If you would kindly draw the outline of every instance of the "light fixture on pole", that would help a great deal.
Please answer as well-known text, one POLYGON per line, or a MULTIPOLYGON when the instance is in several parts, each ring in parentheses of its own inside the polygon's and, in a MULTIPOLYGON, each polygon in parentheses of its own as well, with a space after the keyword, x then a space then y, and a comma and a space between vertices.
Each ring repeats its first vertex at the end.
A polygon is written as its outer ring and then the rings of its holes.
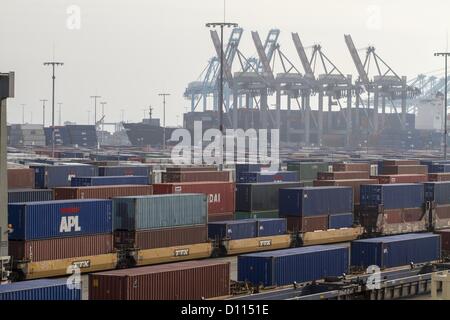
POLYGON ((165 151, 166 147, 166 120, 165 122, 166 98, 168 96, 170 96, 170 93, 161 93, 157 95, 164 97, 163 98, 163 148, 165 151))
POLYGON ((49 100, 45 99, 42 99, 40 100, 43 104, 43 114, 42 119, 43 119, 42 121, 44 129, 45 127, 45 103, 49 100))
POLYGON ((52 68, 52 156, 54 159, 55 153, 55 78, 56 80, 55 73, 55 67, 59 66, 63 66, 65 64, 62 62, 57 62, 53 61, 51 62, 46 62, 45 61, 44 66, 51 66, 52 68))
POLYGON ((102 124, 102 144, 104 144, 104 118, 105 120, 104 106, 108 103, 106 102, 100 102, 100 103, 102 107, 102 116, 101 120, 102 124))

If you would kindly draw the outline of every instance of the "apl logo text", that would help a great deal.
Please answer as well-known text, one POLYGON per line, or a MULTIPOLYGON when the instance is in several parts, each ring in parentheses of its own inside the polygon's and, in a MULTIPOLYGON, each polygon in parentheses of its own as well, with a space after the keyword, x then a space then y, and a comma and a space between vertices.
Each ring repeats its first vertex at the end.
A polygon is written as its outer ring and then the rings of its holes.
POLYGON ((79 224, 79 217, 77 216, 62 216, 61 219, 59 231, 60 233, 64 233, 77 232, 81 231, 81 228, 79 224))

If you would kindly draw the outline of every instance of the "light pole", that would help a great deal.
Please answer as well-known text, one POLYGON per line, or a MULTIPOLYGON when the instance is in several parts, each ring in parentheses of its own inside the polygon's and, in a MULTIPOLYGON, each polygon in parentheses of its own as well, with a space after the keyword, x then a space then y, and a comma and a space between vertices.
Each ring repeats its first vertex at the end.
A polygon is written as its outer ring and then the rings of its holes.
POLYGON ((90 97, 90 98, 94 99, 94 123, 96 129, 97 127, 97 99, 101 98, 101 96, 95 95, 90 97))
POLYGON ((61 102, 58 103, 59 109, 58 113, 59 119, 58 121, 59 125, 60 126, 61 126, 62 118, 61 114, 62 106, 63 103, 61 102))
POLYGON ((43 103, 43 126, 45 129, 45 103, 49 100, 43 99, 39 100, 43 103))
POLYGON ((450 52, 438 52, 433 55, 435 56, 444 56, 445 64, 445 79, 444 108, 444 159, 447 160, 447 121, 448 95, 448 89, 447 85, 448 79, 448 69, 447 71, 448 63, 448 57, 450 54, 450 52))
POLYGON ((125 120, 124 115, 125 110, 123 109, 119 110, 121 111, 121 122, 124 123, 124 118, 125 120))
POLYGON ((105 116, 104 111, 104 106, 108 103, 106 102, 100 102, 100 103, 102 107, 102 135, 101 134, 102 140, 101 138, 102 144, 104 144, 104 120, 105 116))
POLYGON ((90 123, 90 115, 91 111, 89 110, 86 111, 88 115, 88 126, 90 123))
POLYGON ((166 148, 166 124, 165 119, 166 101, 166 97, 171 95, 169 94, 171 93, 161 93, 157 95, 164 97, 163 98, 163 150, 167 149, 166 148))
POLYGON ((62 62, 57 62, 53 61, 51 62, 46 62, 45 61, 44 66, 52 66, 52 156, 54 159, 55 153, 55 78, 56 80, 55 73, 55 67, 59 66, 63 66, 65 64, 62 62))
POLYGON ((26 104, 21 104, 22 108, 22 124, 25 124, 25 108, 26 104))
MULTIPOLYGON (((234 28, 238 27, 238 23, 230 23, 223 21, 225 22, 207 23, 206 26, 208 28, 213 28, 220 27, 221 36, 220 40, 221 44, 220 59, 220 66, 219 89, 219 101, 218 105, 219 117, 219 129, 222 135, 223 140, 224 127, 223 129, 223 73, 224 57, 224 53, 223 31, 224 27, 234 27, 234 28)), ((223 142, 222 140, 222 149, 224 149, 223 142)), ((220 169, 222 169, 223 162, 220 166, 220 169)), ((224 154, 224 150, 222 150, 222 157, 224 154)))

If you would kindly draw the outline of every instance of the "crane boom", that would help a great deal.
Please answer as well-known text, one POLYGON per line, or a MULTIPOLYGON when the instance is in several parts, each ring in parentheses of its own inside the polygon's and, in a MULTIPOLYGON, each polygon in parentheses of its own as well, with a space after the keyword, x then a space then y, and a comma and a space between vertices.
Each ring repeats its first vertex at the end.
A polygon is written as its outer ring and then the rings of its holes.
POLYGON ((218 35, 216 30, 211 30, 210 32, 213 43, 216 50, 217 56, 220 62, 220 58, 223 53, 223 64, 224 76, 230 87, 232 87, 232 79, 233 79, 230 66, 229 66, 224 53, 223 52, 221 46, 221 42, 218 35))
POLYGON ((292 33, 292 38, 298 54, 300 59, 306 75, 313 76, 313 72, 305 51, 301 41, 299 37, 298 33, 292 33))
POLYGON ((370 85, 370 82, 361 60, 358 53, 353 41, 350 35, 344 35, 345 39, 345 41, 349 50, 351 56, 355 65, 361 81, 366 88, 367 90, 370 85))
POLYGON ((275 81, 274 76, 272 70, 270 66, 270 63, 267 56, 258 33, 259 32, 252 32, 252 37, 258 54, 259 60, 262 65, 264 71, 269 78, 270 81, 275 81))

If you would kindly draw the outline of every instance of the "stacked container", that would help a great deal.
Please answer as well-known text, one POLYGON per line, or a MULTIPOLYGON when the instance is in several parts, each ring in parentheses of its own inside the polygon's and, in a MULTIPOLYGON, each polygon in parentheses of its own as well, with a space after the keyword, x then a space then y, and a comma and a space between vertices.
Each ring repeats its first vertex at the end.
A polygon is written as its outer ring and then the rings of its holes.
POLYGON ((8 203, 15 203, 30 202, 45 201, 49 201, 54 200, 54 194, 53 190, 49 189, 19 189, 15 190, 8 190, 8 203))
POLYGON ((328 162, 309 162, 295 161, 291 161, 287 163, 287 171, 294 171, 298 173, 299 181, 303 183, 306 186, 312 186, 313 180, 317 179, 317 174, 320 172, 328 172, 329 166, 328 162))
POLYGON ((260 237, 283 235, 287 234, 287 224, 286 219, 275 218, 271 219, 249 219, 235 220, 220 222, 212 222, 208 224, 208 237, 212 240, 236 240, 260 237))
POLYGON ((192 182, 200 182, 211 181, 220 182, 230 182, 230 175, 228 171, 170 171, 166 171, 168 172, 163 172, 162 177, 162 181, 165 183, 169 183, 192 182))
POLYGON ((121 197, 113 199, 114 228, 115 232, 114 240, 117 247, 123 246, 144 249, 149 249, 203 243, 207 241, 207 217, 208 207, 206 194, 170 194, 168 195, 160 195, 133 197, 121 197))
POLYGON ((445 181, 441 182, 433 182, 425 183, 424 187, 425 195, 425 200, 429 203, 428 207, 430 208, 429 214, 431 215, 434 229, 436 230, 448 228, 450 227, 450 181, 445 181))
POLYGON ((69 287, 67 279, 58 279, 54 280, 48 279, 39 279, 41 280, 36 280, 12 283, 10 284, 0 285, 0 301, 17 300, 23 301, 24 300, 81 300, 81 289, 78 287, 69 287))
POLYGON ((130 196, 134 196, 149 195, 153 194, 153 185, 118 185, 116 186, 103 186, 81 187, 63 187, 54 189, 55 199, 58 200, 81 199, 109 199, 117 197, 130 196))
POLYGON ((12 168, 7 170, 8 182, 8 189, 21 189, 34 188, 35 184, 35 174, 33 169, 27 168, 12 168))
POLYGON ((353 204, 353 195, 352 188, 348 187, 305 187, 299 188, 281 189, 279 197, 279 212, 281 217, 286 217, 288 224, 288 231, 310 232, 320 230, 334 229, 344 227, 349 227, 353 225, 353 220, 351 224, 343 223, 349 220, 349 216, 352 216, 353 204), (346 215, 347 217, 332 217, 338 215, 346 215))
POLYGON ((242 172, 238 181, 240 183, 259 183, 282 182, 295 182, 299 181, 298 173, 294 171, 281 171, 277 172, 265 171, 260 172, 242 172))
POLYGON ((122 185, 146 185, 151 184, 151 180, 149 176, 96 176, 92 177, 76 176, 71 179, 71 187, 95 186, 101 186, 122 185))
POLYGON ((8 219, 11 229, 9 236, 9 253, 16 260, 34 262, 97 255, 111 253, 113 248, 112 243, 112 204, 110 200, 73 200, 69 201, 55 201, 8 204, 8 219))
POLYGON ((60 187, 71 186, 71 178, 78 176, 95 176, 99 173, 97 167, 91 165, 71 164, 63 165, 52 165, 54 166, 47 165, 35 166, 31 166, 35 171, 35 188, 42 189, 60 187))

